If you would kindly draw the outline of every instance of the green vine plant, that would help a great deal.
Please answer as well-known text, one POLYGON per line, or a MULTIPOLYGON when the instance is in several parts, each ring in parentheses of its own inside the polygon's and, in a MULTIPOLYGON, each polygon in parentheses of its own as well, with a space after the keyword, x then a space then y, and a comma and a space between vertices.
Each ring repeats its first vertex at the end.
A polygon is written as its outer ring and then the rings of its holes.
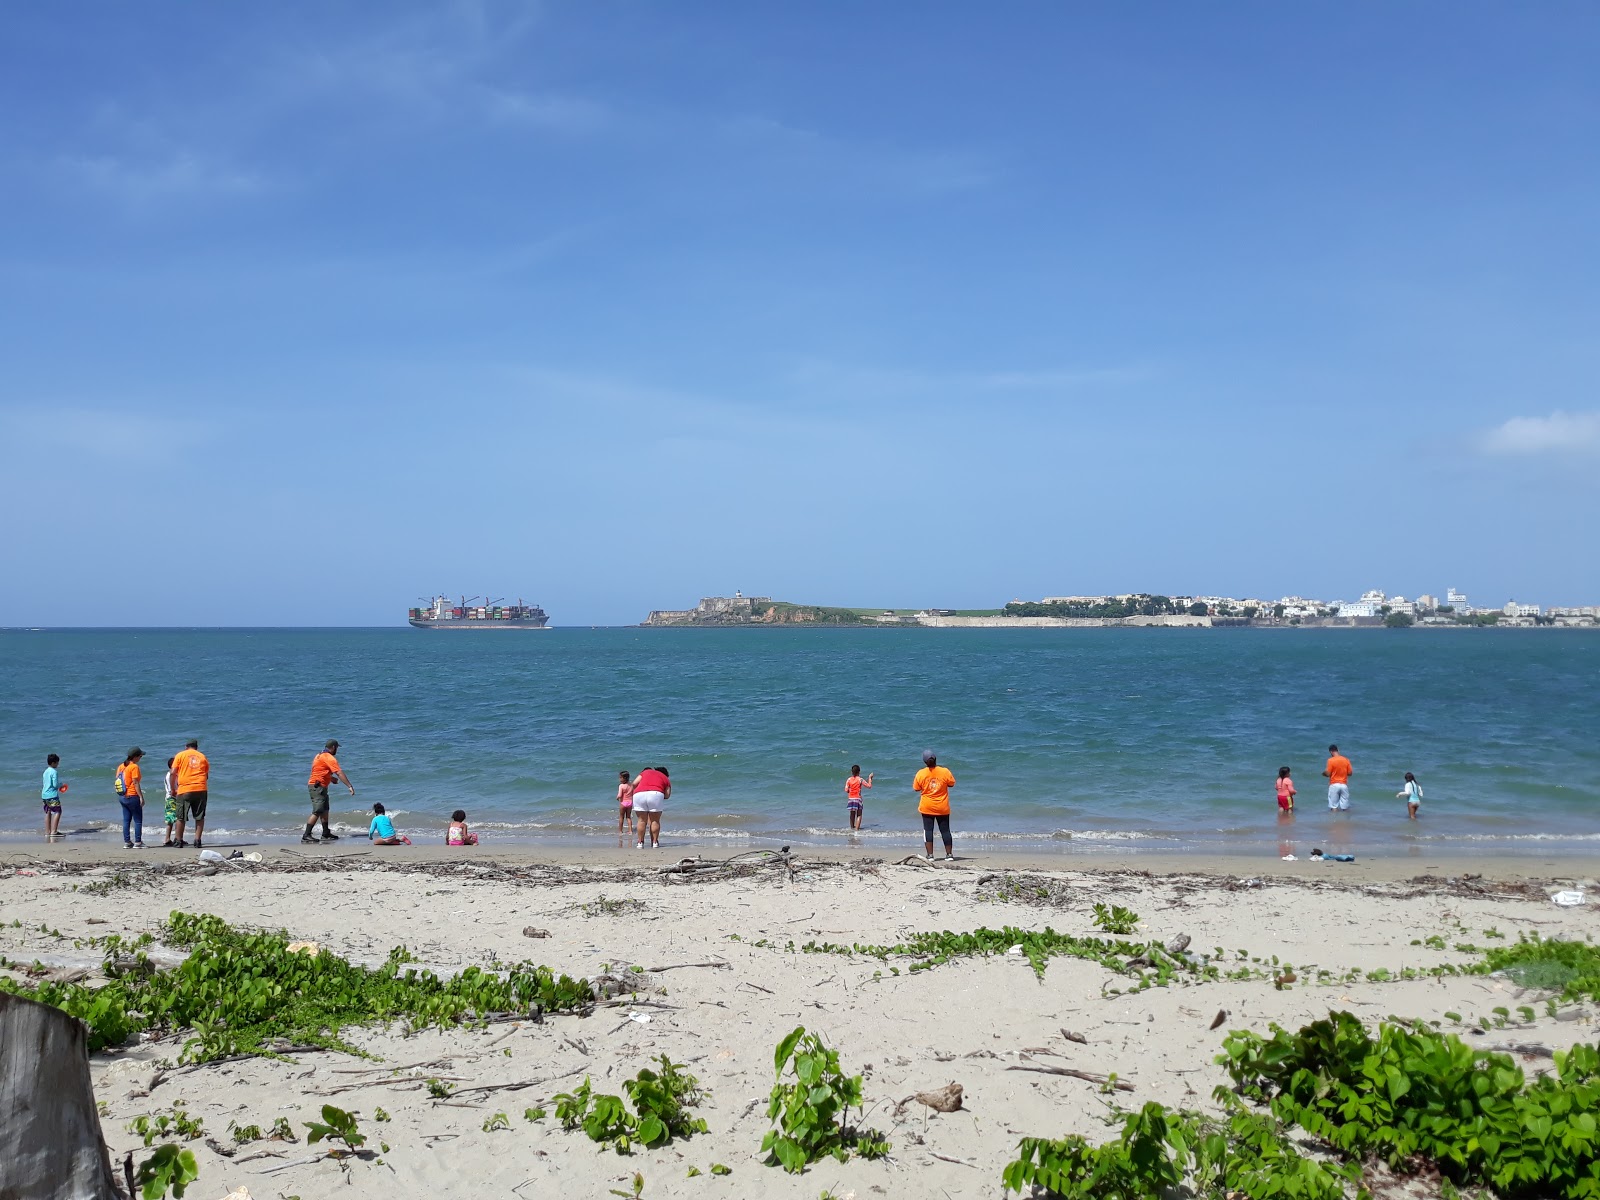
POLYGON ((181 1200, 188 1186, 198 1179, 198 1167, 192 1152, 169 1143, 160 1147, 140 1164, 135 1181, 141 1200, 163 1200, 169 1193, 181 1200))
POLYGON ((1201 1200, 1341 1200, 1352 1189, 1365 1198, 1364 1167, 1376 1158, 1404 1175, 1437 1172, 1442 1196, 1456 1196, 1458 1187, 1485 1188, 1508 1200, 1591 1200, 1600 1194, 1600 1048, 1582 1045, 1556 1057, 1556 1073, 1527 1082, 1509 1056, 1474 1049, 1417 1022, 1383 1022, 1374 1036, 1351 1014, 1336 1012, 1291 1034, 1275 1026, 1269 1039, 1243 1030, 1228 1034, 1219 1060, 1235 1084, 1215 1090, 1222 1118, 1147 1103, 1139 1112, 1117 1113, 1118 1135, 1098 1146, 1075 1134, 1059 1139, 1023 1138, 1001 1179, 1006 1190, 1076 1200, 1114 1196, 1122 1200, 1160 1200, 1184 1189, 1201 1200), (1309 1158, 1299 1149, 1309 1135, 1331 1159, 1309 1158))
POLYGON ((771 1091, 767 1115, 776 1124, 765 1136, 760 1149, 768 1155, 768 1165, 780 1165, 789 1173, 802 1173, 808 1164, 826 1156, 844 1162, 852 1151, 867 1159, 884 1158, 891 1148, 887 1138, 877 1131, 849 1124, 851 1109, 861 1110, 864 1119, 862 1075, 846 1076, 841 1069, 838 1052, 826 1046, 819 1036, 798 1026, 776 1046, 774 1057, 776 1083, 771 1091), (785 1068, 792 1072, 793 1082, 785 1082, 785 1068))
POLYGON ((331 1149, 329 1153, 337 1156, 344 1153, 356 1153, 364 1144, 367 1138, 359 1132, 356 1114, 331 1105, 324 1105, 321 1110, 322 1122, 304 1122, 308 1131, 307 1144, 314 1144, 324 1140, 343 1142, 344 1150, 331 1149))
POLYGON ((189 1115, 184 1101, 180 1100, 174 1102, 170 1113, 139 1115, 128 1124, 128 1131, 140 1137, 145 1147, 149 1147, 159 1140, 176 1137, 186 1140, 195 1140, 203 1134, 203 1119, 189 1115))
POLYGON ((1097 901, 1093 906, 1093 922, 1099 929, 1117 936, 1126 936, 1135 932, 1140 919, 1137 913, 1127 908, 1115 905, 1109 906, 1097 901))
POLYGON ((1059 1140, 1023 1138, 1018 1147, 1018 1158, 1005 1168, 1001 1180, 1007 1192, 1041 1188, 1051 1197, 1085 1200, 1114 1196, 1124 1200, 1162 1200, 1186 1187, 1203 1200, 1343 1200, 1345 1183, 1359 1180, 1358 1169, 1325 1164, 1298 1153, 1277 1122, 1246 1111, 1239 1100, 1223 1089, 1226 1118, 1222 1121, 1189 1111, 1172 1110, 1152 1101, 1138 1111, 1117 1114, 1122 1126, 1115 1138, 1098 1146, 1075 1134, 1059 1140))
POLYGON ((511 1123, 509 1117, 504 1112, 497 1112, 483 1122, 482 1127, 482 1132, 491 1132, 511 1129, 511 1123))
POLYGON ((1600 1194, 1600 1048, 1581 1044, 1555 1056, 1555 1075, 1541 1074, 1530 1084, 1509 1055, 1473 1049, 1453 1034, 1436 1033, 1420 1023, 1384 1022, 1374 1038, 1351 1013, 1335 1012, 1293 1034, 1275 1026, 1269 1039, 1242 1030, 1228 1035, 1220 1058, 1240 1094, 1268 1106, 1276 1119, 1303 1129, 1352 1162, 1374 1156, 1399 1169, 1426 1160, 1455 1185, 1489 1186, 1501 1195, 1591 1200, 1600 1194))
POLYGON ((185 1062, 203 1062, 238 1054, 273 1055, 280 1047, 310 1045, 360 1054, 341 1034, 346 1027, 404 1021, 412 1028, 447 1027, 506 1013, 587 1011, 594 1003, 590 985, 528 962, 515 966, 503 977, 472 966, 448 980, 406 964, 411 955, 398 946, 384 965, 370 970, 332 954, 291 952, 287 933, 252 933, 237 929, 215 916, 172 913, 161 940, 193 951, 178 968, 155 971, 144 956, 110 948, 104 966, 110 981, 101 986, 51 981, 33 983, 0 978, 0 988, 58 1007, 86 1022, 90 1051, 123 1044, 139 1031, 194 1032, 182 1051, 185 1062))
MULTIPOLYGON (((593 1092, 589 1077, 572 1092, 554 1096, 555 1114, 565 1130, 581 1129, 594 1142, 612 1147, 618 1154, 630 1154, 635 1143, 654 1149, 677 1138, 688 1138, 708 1130, 706 1122, 686 1111, 700 1102, 704 1095, 697 1079, 663 1053, 657 1060, 661 1070, 642 1068, 634 1079, 623 1082, 623 1089, 634 1108, 631 1113, 621 1096, 593 1092)), ((543 1110, 529 1109, 525 1115, 530 1122, 544 1116, 543 1110)))

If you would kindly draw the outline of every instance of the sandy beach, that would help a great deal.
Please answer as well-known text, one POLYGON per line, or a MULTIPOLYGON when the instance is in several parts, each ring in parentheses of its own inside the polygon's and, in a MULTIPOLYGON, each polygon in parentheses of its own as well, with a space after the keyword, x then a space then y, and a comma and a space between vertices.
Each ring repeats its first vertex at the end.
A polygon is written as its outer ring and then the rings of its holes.
POLYGON ((1486 944, 1498 936, 1583 937, 1593 933, 1597 860, 1372 860, 1351 864, 1183 858, 1077 859, 990 855, 934 866, 834 851, 688 877, 658 873, 673 857, 607 849, 452 853, 438 846, 378 850, 347 842, 336 849, 263 847, 264 862, 203 872, 193 853, 140 858, 83 847, 0 846, 0 956, 67 970, 99 958, 75 939, 157 931, 171 911, 217 914, 235 925, 282 930, 356 961, 378 964, 399 944, 438 972, 531 960, 577 977, 642 968, 640 1002, 451 1031, 371 1027, 350 1036, 374 1061, 326 1051, 177 1067, 182 1037, 96 1053, 91 1069, 113 1160, 140 1146, 128 1121, 183 1104, 204 1122, 195 1195, 210 1200, 245 1185, 252 1196, 604 1196, 643 1175, 643 1196, 995 1196, 1020 1136, 1103 1135, 1110 1096, 1096 1083, 1048 1072, 1063 1067, 1132 1084, 1113 1098, 1124 1107, 1152 1100, 1207 1109, 1224 1072, 1212 1062, 1228 1029, 1292 1028, 1342 1008, 1373 1024, 1391 1014, 1457 1025, 1476 1047, 1518 1047, 1527 1073, 1550 1065, 1544 1051, 1596 1038, 1593 1006, 1567 1006, 1554 1019, 1510 980, 1486 976, 1368 980, 1366 974, 1473 961, 1474 955, 1421 942, 1486 944), (1279 989, 1268 970, 1251 979, 1182 983, 1121 995, 1130 978, 1078 958, 1052 958, 1041 981, 1021 956, 967 957, 910 973, 912 959, 798 952, 805 942, 892 944, 920 932, 1011 926, 1092 935, 1096 900, 1136 911, 1138 940, 1192 939, 1192 949, 1229 963, 1292 963, 1297 980, 1279 989), (761 1162, 775 1044, 797 1024, 820 1033, 865 1080, 868 1124, 887 1132, 893 1150, 885 1161, 820 1162, 796 1177, 761 1162), (597 1091, 614 1091, 661 1053, 688 1066, 708 1092, 699 1110, 710 1132, 622 1158, 548 1118, 532 1124, 522 1114, 591 1077, 597 1091), (304 1125, 328 1102, 357 1112, 375 1157, 341 1166, 304 1142, 304 1125), (303 1141, 233 1143, 228 1124, 268 1126, 286 1116, 303 1141), (962 1110, 937 1114, 909 1097, 956 1081, 965 1090, 962 1110), (1532 1006, 1534 1019, 1467 1034, 1496 1007, 1532 1006), (1573 909, 1552 904, 1550 893, 1583 884, 1590 902, 1573 909), (429 1098, 427 1078, 455 1086, 448 1101, 429 1098), (484 1131, 499 1112, 511 1128, 484 1131))

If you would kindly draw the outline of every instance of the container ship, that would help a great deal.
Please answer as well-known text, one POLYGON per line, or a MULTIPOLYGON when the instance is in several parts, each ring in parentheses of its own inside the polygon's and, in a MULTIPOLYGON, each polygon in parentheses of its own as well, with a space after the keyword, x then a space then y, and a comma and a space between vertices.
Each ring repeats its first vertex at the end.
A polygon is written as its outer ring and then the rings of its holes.
POLYGON ((445 596, 435 596, 425 606, 408 610, 408 623, 414 628, 436 630, 530 630, 547 629, 549 619, 542 607, 524 605, 520 599, 515 605, 506 605, 502 599, 474 605, 480 597, 463 598, 455 605, 445 596))

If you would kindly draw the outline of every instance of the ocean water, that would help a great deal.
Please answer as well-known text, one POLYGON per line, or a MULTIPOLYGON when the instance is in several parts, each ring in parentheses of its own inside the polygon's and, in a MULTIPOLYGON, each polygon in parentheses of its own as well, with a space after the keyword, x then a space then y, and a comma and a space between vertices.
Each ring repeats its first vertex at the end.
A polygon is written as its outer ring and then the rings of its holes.
POLYGON ((63 826, 76 839, 118 840, 95 825, 120 821, 111 777, 128 747, 142 745, 157 798, 164 760, 196 736, 213 763, 208 836, 218 844, 298 836, 311 757, 333 736, 360 794, 333 793, 338 827, 362 832, 369 803, 381 800, 414 840, 435 841, 456 806, 490 842, 614 841, 616 770, 666 765, 675 783, 664 824, 668 845, 713 853, 786 840, 895 852, 921 843, 911 779, 927 747, 957 775, 953 821, 959 849, 994 845, 1077 853, 1176 849, 1303 854, 1314 845, 1366 854, 1600 852, 1600 636, 1577 631, 608 629, 513 633, 441 633, 407 630, 0 631, 0 834, 39 831, 38 780, 47 751, 59 752, 70 789, 63 826), (1320 773, 1331 740, 1354 760, 1351 813, 1330 818, 1320 773), (877 774, 860 836, 846 833, 842 784, 852 762, 877 774), (1301 810, 1290 822, 1278 817, 1272 784, 1280 764, 1294 768, 1301 810), (1411 824, 1395 794, 1407 769, 1424 784, 1423 820, 1411 824))

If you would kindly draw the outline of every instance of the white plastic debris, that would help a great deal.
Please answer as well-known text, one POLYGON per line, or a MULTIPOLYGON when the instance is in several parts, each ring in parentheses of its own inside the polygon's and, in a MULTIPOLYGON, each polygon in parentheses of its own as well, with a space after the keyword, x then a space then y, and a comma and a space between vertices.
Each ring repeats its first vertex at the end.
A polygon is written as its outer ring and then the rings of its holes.
POLYGON ((215 850, 207 849, 202 849, 199 854, 198 861, 202 863, 221 863, 225 861, 224 856, 215 850))
POLYGON ((1024 947, 1020 944, 1011 946, 1006 953, 1011 956, 1023 956, 1024 952, 1024 947))
POLYGON ((1297 856, 1292 853, 1282 856, 1282 861, 1297 861, 1297 856))
POLYGON ((651 1019, 649 1014, 635 1010, 630 1010, 626 1015, 626 1019, 642 1025, 650 1023, 651 1019))
POLYGON ((1586 899, 1584 892, 1580 890, 1563 890, 1552 895, 1551 899, 1555 904, 1565 907, 1574 907, 1584 904, 1586 899))

